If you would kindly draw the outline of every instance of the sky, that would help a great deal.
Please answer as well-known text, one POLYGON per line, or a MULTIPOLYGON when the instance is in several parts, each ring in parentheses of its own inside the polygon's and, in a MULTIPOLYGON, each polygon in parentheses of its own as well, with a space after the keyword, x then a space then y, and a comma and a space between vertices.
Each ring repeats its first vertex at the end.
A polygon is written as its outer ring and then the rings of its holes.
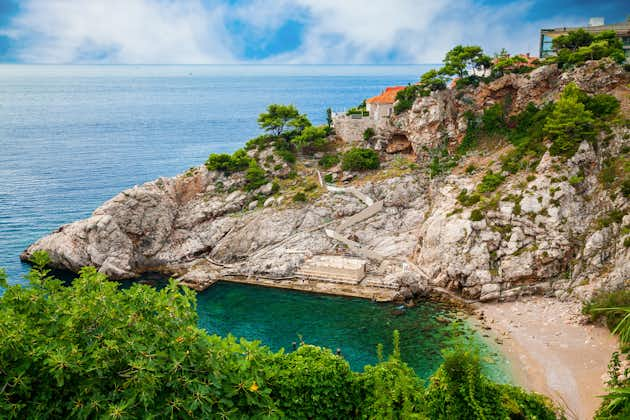
POLYGON ((441 62, 445 52, 457 44, 481 45, 489 55, 504 48, 513 53, 538 53, 538 35, 540 28, 585 25, 591 16, 602 16, 609 23, 624 21, 630 13, 630 3, 626 0, 574 1, 564 0, 236 0, 0 0, 0 62, 17 63, 182 64, 276 63, 289 64, 412 64, 441 62))

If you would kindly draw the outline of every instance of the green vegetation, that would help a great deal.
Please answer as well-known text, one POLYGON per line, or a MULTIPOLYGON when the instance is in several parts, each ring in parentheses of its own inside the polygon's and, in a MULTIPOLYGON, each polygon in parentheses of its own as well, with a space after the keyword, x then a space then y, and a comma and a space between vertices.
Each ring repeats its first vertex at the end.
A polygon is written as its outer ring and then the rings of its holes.
POLYGON ((363 133, 363 139, 366 141, 370 140, 375 135, 375 131, 373 128, 369 127, 365 129, 363 133))
POLYGON ((338 164, 340 161, 339 155, 335 154, 332 154, 328 155, 324 155, 318 162, 319 166, 320 166, 325 169, 326 169, 330 168, 338 164))
POLYGON ((231 155, 225 154, 211 154, 205 164, 208 170, 215 171, 220 171, 226 174, 242 171, 249 167, 252 160, 243 149, 239 149, 231 155))
POLYGON ((291 123, 300 117, 299 112, 295 106, 291 105, 270 104, 267 108, 267 112, 259 115, 258 122, 259 126, 264 130, 275 136, 280 136, 291 123))
POLYGON ((473 221, 479 221, 483 220, 484 217, 482 211, 479 209, 475 209, 471 211, 470 220, 473 221))
POLYGON ((305 202, 307 201, 307 197, 305 193, 301 191, 294 194, 293 199, 294 202, 305 202))
POLYGON ((549 60, 557 62, 560 67, 565 67, 573 65, 579 65, 588 60, 597 60, 608 57, 619 63, 623 63, 625 59, 622 42, 616 35, 614 31, 606 31, 596 34, 592 34, 580 29, 553 39, 553 48, 557 55, 549 60))
POLYGON ((462 82, 467 83, 472 82, 475 77, 473 71, 483 72, 491 67, 492 61, 490 57, 484 54, 480 46, 467 46, 457 45, 447 53, 443 61, 444 65, 439 73, 451 76, 457 76, 462 82))
POLYGON ((342 169, 346 171, 358 171, 378 169, 380 165, 380 162, 378 153, 371 149, 361 148, 352 148, 343 155, 342 164, 342 169))
POLYGON ((568 158, 572 157, 578 149, 580 143, 585 140, 593 142, 596 136, 594 125, 593 113, 585 108, 585 104, 579 100, 583 93, 574 83, 567 85, 549 117, 548 117, 544 127, 544 132, 552 142, 552 144, 549 150, 552 155, 568 158))
POLYGON ((300 151, 306 151, 313 152, 325 148, 327 144, 326 131, 324 127, 307 126, 309 127, 304 128, 299 135, 295 136, 291 141, 300 151))
POLYGON ((246 181, 245 188, 247 191, 251 191, 255 190, 265 184, 269 182, 266 176, 266 172, 259 166, 255 160, 251 160, 248 168, 245 173, 245 177, 246 181))
POLYGON ((498 173, 494 173, 490 169, 484 176, 481 183, 477 186, 477 190, 479 193, 483 193, 495 191, 503 182, 506 178, 504 176, 498 173))
POLYGON ((394 334, 394 350, 388 360, 366 368, 362 373, 351 372, 347 362, 327 349, 303 344, 293 353, 273 352, 256 342, 211 336, 197 326, 195 293, 172 282, 160 291, 138 283, 124 290, 91 267, 81 269, 79 278, 67 285, 53 278, 45 267, 48 260, 44 252, 33 255, 34 268, 29 275, 30 287, 7 286, 5 274, 0 269, 0 285, 6 289, 0 300, 0 365, 4 386, 0 401, 0 417, 5 418, 327 418, 414 418, 427 419, 524 418, 555 419, 552 406, 544 397, 527 393, 515 387, 492 383, 481 372, 478 355, 461 350, 445 353, 445 363, 430 380, 427 388, 400 358, 398 333, 394 334))
MULTIPOLYGON (((583 306, 583 313, 589 315, 592 321, 604 320, 608 328, 615 334, 619 335, 622 353, 627 357, 630 350, 630 290, 623 289, 618 291, 601 292, 597 294, 583 306)), ((615 352, 609 364, 609 379, 608 383, 609 391, 604 397, 602 404, 596 414, 595 419, 615 419, 630 418, 630 370, 621 371, 620 354, 615 352)))
POLYGON ((463 188, 457 198, 460 203, 461 204, 466 207, 470 207, 471 206, 478 203, 481 199, 480 195, 475 193, 469 195, 467 190, 463 188))

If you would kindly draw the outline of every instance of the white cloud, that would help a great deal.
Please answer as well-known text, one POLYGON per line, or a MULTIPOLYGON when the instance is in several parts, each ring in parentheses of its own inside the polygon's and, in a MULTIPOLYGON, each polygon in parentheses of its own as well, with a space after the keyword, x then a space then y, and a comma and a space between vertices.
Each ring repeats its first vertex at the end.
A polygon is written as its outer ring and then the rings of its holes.
POLYGON ((230 46, 230 38, 223 23, 224 8, 220 6, 209 9, 198 0, 27 0, 21 6, 22 11, 13 20, 10 27, 5 33, 19 42, 18 57, 23 62, 57 63, 104 61, 116 63, 222 63, 235 61, 230 46))
POLYGON ((96 61, 120 63, 226 63, 239 61, 238 57, 247 42, 263 42, 289 19, 304 23, 301 45, 295 50, 265 58, 265 62, 288 63, 439 63, 446 51, 456 44, 480 44, 489 54, 504 47, 513 52, 537 52, 539 27, 577 23, 577 19, 566 17, 560 19, 523 23, 523 17, 534 1, 516 1, 502 5, 483 6, 478 0, 391 0, 381 1, 357 0, 244 0, 239 5, 221 0, 26 0, 19 14, 5 33, 18 41, 20 60, 27 62, 54 62, 58 63, 96 61), (247 26, 243 33, 227 33, 226 24, 236 21, 247 26))

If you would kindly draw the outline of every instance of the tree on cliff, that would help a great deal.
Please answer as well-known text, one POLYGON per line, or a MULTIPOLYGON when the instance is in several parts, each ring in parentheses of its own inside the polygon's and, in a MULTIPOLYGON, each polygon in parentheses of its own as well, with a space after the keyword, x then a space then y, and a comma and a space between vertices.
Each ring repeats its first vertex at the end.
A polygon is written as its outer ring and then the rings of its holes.
POLYGON ((457 45, 447 53, 443 61, 444 65, 440 71, 443 74, 454 76, 458 76, 461 80, 470 75, 471 70, 475 70, 484 71, 491 66, 491 58, 483 53, 482 47, 476 46, 467 46, 457 45))
POLYGON ((264 130, 274 135, 279 136, 282 134, 290 122, 299 118, 300 116, 299 112, 294 105, 290 105, 270 104, 267 108, 267 113, 261 113, 258 118, 258 125, 264 130))

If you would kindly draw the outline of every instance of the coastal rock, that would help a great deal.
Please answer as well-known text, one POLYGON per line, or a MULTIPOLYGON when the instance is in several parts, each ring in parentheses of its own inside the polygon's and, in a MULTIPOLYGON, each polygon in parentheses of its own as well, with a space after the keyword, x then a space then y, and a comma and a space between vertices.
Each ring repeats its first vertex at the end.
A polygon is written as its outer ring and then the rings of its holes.
MULTIPOLYGON (((602 186, 600 174, 606 157, 617 156, 630 146, 630 129, 617 128, 595 147, 584 141, 573 158, 564 161, 545 152, 535 170, 506 175, 506 180, 477 207, 460 203, 461 190, 474 191, 486 171, 464 171, 469 162, 499 172, 501 156, 510 148, 476 154, 446 176, 428 179, 426 151, 442 145, 444 137, 450 139, 447 146, 456 147, 466 131, 465 112, 512 97, 510 113, 521 111, 530 102, 541 103, 557 98, 563 87, 573 80, 589 92, 612 91, 627 96, 628 75, 617 64, 588 64, 562 73, 554 66, 544 66, 528 74, 508 75, 480 87, 436 92, 418 99, 411 109, 378 126, 382 149, 407 154, 409 145, 423 167, 403 170, 390 165, 380 172, 343 172, 339 166, 328 171, 342 180, 334 190, 319 189, 307 203, 292 202, 296 190, 281 190, 282 196, 270 197, 274 186, 269 182, 253 192, 244 191, 244 174, 222 175, 200 167, 174 178, 164 178, 124 191, 102 205, 89 218, 66 225, 28 247, 21 256, 27 260, 35 250, 47 250, 55 267, 76 271, 89 264, 115 279, 132 278, 150 270, 176 276, 199 290, 224 278, 265 279, 272 282, 294 281, 304 263, 316 255, 334 255, 365 259, 367 268, 366 278, 352 287, 385 290, 406 299, 424 296, 433 290, 444 290, 471 300, 513 300, 529 294, 548 294, 563 298, 572 293, 585 298, 599 288, 615 289, 630 286, 630 248, 624 245, 630 218, 630 203, 617 189, 613 194, 602 186), (471 220, 473 208, 481 212, 481 220, 471 220), (267 197, 259 209, 260 195, 267 197), (620 213, 610 218, 612 208, 620 213)), ((311 167, 304 165, 300 177, 317 179, 314 160, 311 167)), ((269 150, 263 160, 280 166, 269 150)), ((382 154, 384 166, 398 158, 382 154)), ((334 284, 328 291, 340 290, 348 285, 334 284)))

